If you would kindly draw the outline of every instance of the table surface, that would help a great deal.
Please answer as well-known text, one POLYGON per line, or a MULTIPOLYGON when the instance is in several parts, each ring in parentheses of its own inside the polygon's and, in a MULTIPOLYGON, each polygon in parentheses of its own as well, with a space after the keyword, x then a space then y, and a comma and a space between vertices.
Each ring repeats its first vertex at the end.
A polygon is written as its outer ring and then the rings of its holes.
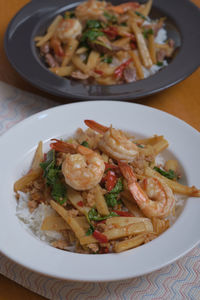
MULTIPOLYGON (((199 96, 200 88, 199 86, 200 82, 200 67, 188 78, 175 86, 168 89, 158 94, 142 99, 136 101, 139 103, 165 111, 183 120, 195 128, 200 132, 200 100, 199 96)), ((11 66, 7 59, 4 51, 3 42, 4 34, 9 22, 19 9, 29 2, 28 0, 0 0, 0 58, 1 62, 0 67, 0 80, 10 84, 21 89, 58 101, 62 103, 63 99, 44 93, 33 87, 21 78, 11 66)), ((16 299, 14 300, 23 299, 33 299, 37 300, 45 298, 34 293, 22 287, 4 276, 0 275, 0 300, 16 299)), ((200 0, 192 0, 196 5, 200 7, 200 0)))

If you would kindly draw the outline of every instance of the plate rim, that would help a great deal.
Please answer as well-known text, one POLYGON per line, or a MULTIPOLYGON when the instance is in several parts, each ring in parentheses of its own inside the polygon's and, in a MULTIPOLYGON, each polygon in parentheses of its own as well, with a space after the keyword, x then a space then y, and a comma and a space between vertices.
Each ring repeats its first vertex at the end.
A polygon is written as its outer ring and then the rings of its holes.
MULTIPOLYGON (((168 66, 162 70, 161 69, 162 75, 159 73, 154 74, 154 75, 140 81, 130 84, 117 85, 114 87, 123 87, 125 90, 125 86, 130 85, 130 88, 128 92, 123 94, 119 94, 119 90, 114 95, 111 91, 111 94, 94 95, 90 94, 90 91, 87 91, 87 94, 81 95, 81 89, 79 93, 75 93, 72 86, 68 86, 66 91, 61 90, 57 85, 52 86, 53 79, 59 83, 60 85, 64 84, 64 80, 70 83, 70 80, 61 78, 58 79, 56 75, 52 74, 49 75, 44 71, 48 71, 45 66, 38 66, 39 70, 43 71, 49 76, 47 80, 51 80, 51 83, 49 83, 43 78, 41 82, 35 78, 30 77, 27 73, 22 66, 18 67, 16 59, 13 59, 11 50, 11 46, 9 40, 9 33, 13 23, 15 22, 16 17, 23 13, 26 9, 30 10, 30 7, 35 7, 33 6, 38 5, 37 1, 32 1, 19 11, 16 15, 11 21, 7 29, 4 39, 4 46, 6 54, 11 64, 18 73, 27 81, 31 84, 39 89, 51 94, 67 99, 74 100, 75 97, 78 101, 88 99, 93 100, 94 98, 98 100, 102 99, 107 100, 122 100, 122 98, 125 100, 136 100, 143 97, 152 95, 162 91, 180 82, 189 76, 199 67, 200 63, 200 59, 187 64, 187 70, 179 71, 179 75, 175 75, 175 79, 171 80, 170 77, 174 70, 181 66, 181 62, 185 61, 184 56, 184 51, 189 50, 185 42, 184 44, 183 38, 190 38, 188 34, 179 27, 179 30, 181 34, 183 43, 182 44, 181 49, 178 54, 168 66), (142 82, 146 81, 146 84, 150 86, 156 82, 163 81, 164 78, 164 83, 158 84, 152 89, 149 87, 142 87, 142 82), (133 88, 133 92, 129 91, 133 88), (71 93, 70 89, 73 90, 71 93)), ((190 6, 193 11, 200 13, 200 9, 195 5, 191 2, 186 0, 181 0, 184 9, 184 3, 190 6)), ((170 18, 172 18, 175 23, 180 23, 180 17, 176 19, 172 10, 172 17, 170 14, 170 18)), ((195 33, 197 44, 200 49, 200 36, 198 32, 195 33)), ((180 4, 180 0, 167 0, 169 1, 173 1, 173 4, 180 4)), ((160 2, 158 8, 163 5, 164 0, 162 0, 163 2, 160 2)), ((80 83, 80 88, 83 89, 83 84, 80 83)), ((45 0, 44 0, 40 3, 45 3, 45 0)), ((193 59, 193 54, 190 59, 194 60, 193 59)), ((107 86, 111 88, 115 86, 113 86, 107 86)), ((194 41, 194 38, 191 39, 194 41)), ((31 55, 30 57, 35 55, 31 55)), ((192 12, 191 15, 192 18, 192 12)), ((79 91, 79 85, 78 88, 79 91)))
MULTIPOLYGON (((199 136, 199 132, 188 124, 182 120, 170 114, 154 108, 139 104, 133 103, 125 103, 122 101, 89 101, 85 102, 80 102, 68 104, 65 104, 44 110, 33 115, 25 119, 14 126, 7 131, 1 136, 0 143, 1 144, 3 143, 2 140, 5 140, 7 136, 12 135, 12 131, 17 131, 21 130, 20 126, 22 127, 28 125, 28 123, 36 121, 38 117, 45 113, 48 114, 50 110, 52 114, 55 110, 62 111, 64 106, 67 111, 67 107, 75 107, 80 104, 85 106, 96 106, 99 104, 104 106, 108 104, 113 105, 121 106, 121 105, 133 108, 137 107, 142 110, 148 110, 149 112, 156 111, 156 112, 178 121, 178 122, 194 132, 199 136)), ((163 265, 156 266, 147 272, 142 272, 137 274, 133 276, 123 277, 117 276, 114 278, 108 278, 105 280, 102 278, 96 278, 92 281, 92 277, 87 277, 87 279, 67 276, 63 277, 63 276, 59 277, 58 274, 50 274, 40 270, 39 272, 37 268, 34 268, 34 266, 30 267, 21 263, 12 257, 8 256, 10 260, 13 260, 24 267, 31 270, 44 275, 56 278, 71 280, 91 282, 91 281, 96 282, 112 281, 128 279, 131 278, 144 275, 152 272, 170 264, 186 254, 199 243, 199 239, 197 242, 190 246, 190 248, 183 252, 178 256, 177 256, 166 263, 161 264, 163 265)), ((159 236, 155 241, 162 237, 163 235, 159 236)), ((2 253, 7 256, 5 252, 2 253)), ((114 254, 107 254, 110 255, 114 254)))

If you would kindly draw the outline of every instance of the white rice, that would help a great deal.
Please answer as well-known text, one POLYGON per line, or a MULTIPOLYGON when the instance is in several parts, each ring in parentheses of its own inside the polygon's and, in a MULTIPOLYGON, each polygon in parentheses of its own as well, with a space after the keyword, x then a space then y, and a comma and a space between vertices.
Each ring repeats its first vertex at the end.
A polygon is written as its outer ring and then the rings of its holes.
POLYGON ((29 210, 28 205, 28 195, 24 193, 20 192, 20 197, 17 203, 16 212, 17 216, 28 231, 32 233, 41 240, 50 243, 56 240, 60 240, 63 236, 61 234, 55 231, 45 231, 41 230, 41 226, 44 219, 46 217, 50 215, 55 214, 55 212, 51 207, 46 205, 42 203, 31 213, 29 210))
MULTIPOLYGON (((155 64, 154 63, 150 69, 148 69, 142 66, 143 71, 144 75, 144 78, 146 78, 152 75, 153 75, 159 71, 159 70, 168 65, 168 64, 166 60, 164 60, 162 66, 159 66, 155 64)), ((167 31, 163 28, 161 28, 158 32, 156 37, 155 40, 156 43, 162 44, 166 41, 167 37, 167 31)), ((146 22, 148 23, 146 20, 144 23, 146 22)))

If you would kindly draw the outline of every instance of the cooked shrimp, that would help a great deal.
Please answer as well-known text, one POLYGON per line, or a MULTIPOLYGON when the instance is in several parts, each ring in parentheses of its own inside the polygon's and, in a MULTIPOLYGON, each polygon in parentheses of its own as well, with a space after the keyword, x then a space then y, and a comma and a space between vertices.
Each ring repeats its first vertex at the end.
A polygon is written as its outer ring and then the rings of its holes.
POLYGON ((75 38, 81 34, 82 30, 82 26, 78 19, 69 19, 71 18, 64 20, 61 21, 56 30, 55 34, 62 42, 66 42, 69 38, 75 38))
POLYGON ((140 4, 136 2, 127 2, 116 6, 112 6, 110 9, 116 13, 118 14, 122 14, 128 12, 126 11, 133 9, 131 10, 135 10, 139 8, 140 6, 140 4))
POLYGON ((127 163, 119 162, 118 163, 121 171, 123 175, 128 182, 128 186, 131 193, 136 202, 146 217, 152 218, 153 217, 161 217, 159 218, 167 217, 171 212, 175 204, 175 198, 172 191, 170 187, 156 178, 146 178, 142 181, 141 186, 137 181, 137 179, 132 169, 127 163))
POLYGON ((75 13, 77 17, 78 18, 82 21, 85 21, 89 19, 100 19, 104 18, 103 15, 107 4, 103 1, 89 0, 85 2, 76 7, 75 13))
POLYGON ((101 180, 105 169, 105 165, 103 160, 100 155, 92 150, 81 145, 77 146, 73 144, 69 144, 59 140, 54 140, 55 142, 50 145, 52 149, 62 152, 67 153, 66 157, 62 164, 62 172, 65 178, 66 183, 75 189, 81 191, 88 190, 96 186, 101 180))
POLYGON ((139 153, 139 148, 131 141, 130 141, 122 131, 112 128, 112 126, 108 127, 99 124, 94 121, 90 120, 84 120, 85 124, 92 129, 102 134, 103 134, 101 139, 99 141, 99 148, 113 159, 119 160, 127 162, 132 162, 136 157, 139 153))

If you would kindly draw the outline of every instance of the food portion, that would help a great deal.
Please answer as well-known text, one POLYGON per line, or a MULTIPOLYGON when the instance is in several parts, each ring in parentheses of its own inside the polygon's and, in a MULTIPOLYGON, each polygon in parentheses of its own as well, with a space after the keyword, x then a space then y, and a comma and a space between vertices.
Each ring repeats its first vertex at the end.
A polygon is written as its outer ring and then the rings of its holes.
POLYGON ((85 130, 78 128, 74 136, 66 140, 52 138, 48 152, 44 154, 42 142, 39 143, 29 171, 13 184, 17 200, 17 215, 27 228, 40 239, 59 249, 81 253, 117 253, 137 247, 154 239, 167 230, 177 217, 177 206, 184 206, 180 196, 200 197, 200 190, 193 186, 189 187, 178 182, 181 176, 178 161, 174 159, 164 160, 162 153, 169 145, 167 140, 162 136, 155 136, 143 139, 139 139, 111 126, 107 127, 91 120, 84 120, 89 129, 85 130))
POLYGON ((76 7, 74 11, 68 11, 63 15, 58 15, 47 29, 45 35, 35 37, 36 47, 40 48, 40 54, 44 59, 50 71, 62 77, 73 78, 77 80, 81 80, 86 83, 108 85, 128 83, 143 79, 155 73, 168 64, 167 59, 171 57, 174 51, 174 41, 167 38, 167 33, 165 29, 165 17, 153 21, 149 16, 152 5, 152 0, 148 0, 146 4, 140 4, 137 2, 128 2, 115 6, 105 1, 89 0, 76 7))

